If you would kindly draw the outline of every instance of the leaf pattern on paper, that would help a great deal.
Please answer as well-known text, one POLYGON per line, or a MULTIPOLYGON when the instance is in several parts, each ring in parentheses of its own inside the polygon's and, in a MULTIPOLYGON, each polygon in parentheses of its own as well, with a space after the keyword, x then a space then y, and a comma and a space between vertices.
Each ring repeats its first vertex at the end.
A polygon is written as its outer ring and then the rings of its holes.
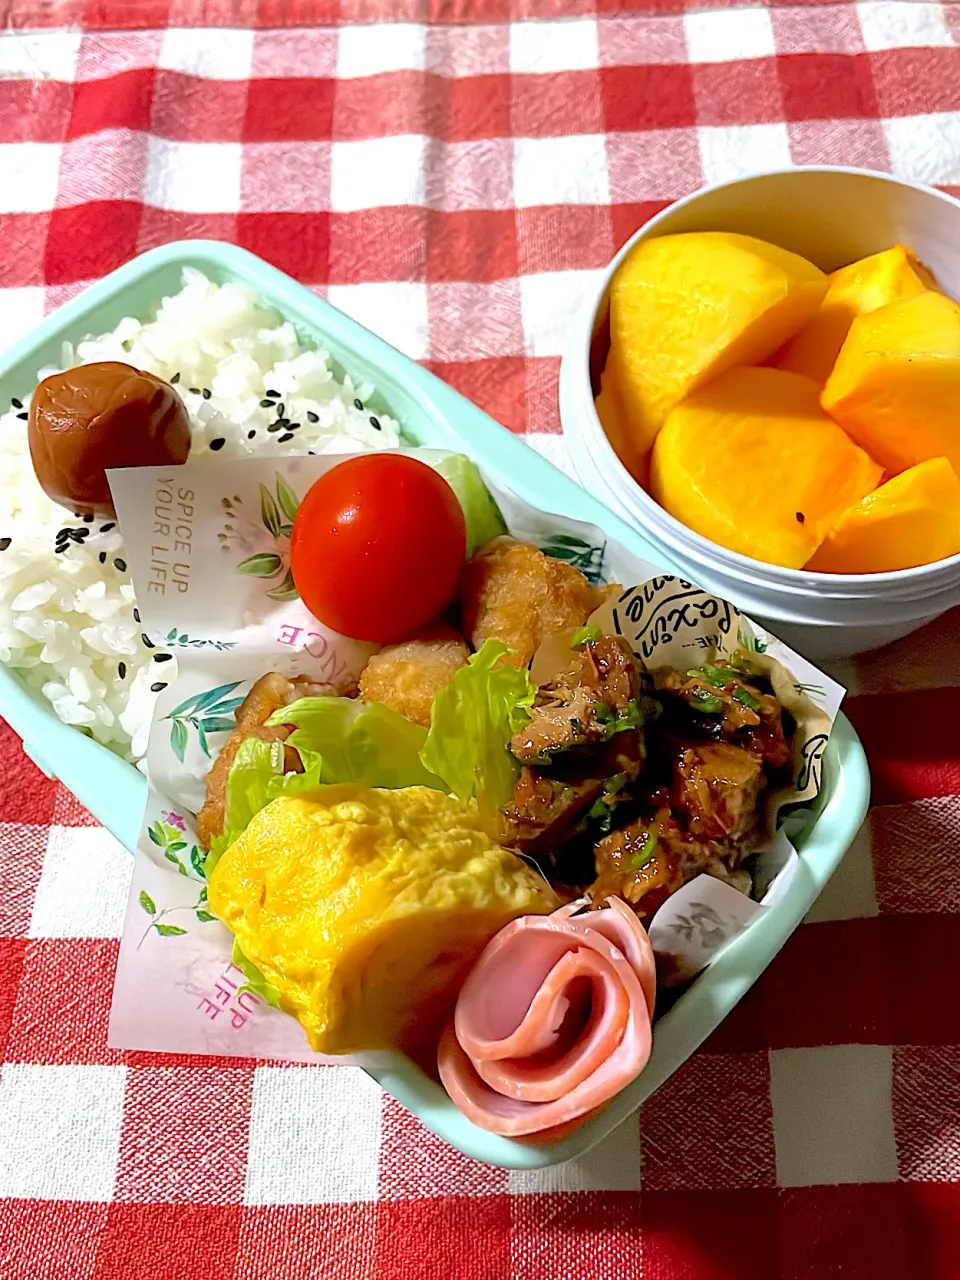
POLYGON ((716 950, 727 938, 727 923, 710 904, 702 902, 691 902, 689 915, 678 915, 677 920, 670 925, 673 931, 682 935, 687 942, 695 940, 702 949, 708 951, 716 950))
POLYGON ((196 903, 159 909, 153 897, 143 888, 138 895, 139 906, 151 919, 138 945, 138 950, 152 930, 162 937, 176 937, 185 935, 190 931, 183 926, 164 922, 171 914, 185 911, 193 912, 199 923, 213 922, 217 918, 209 910, 207 886, 204 877, 204 852, 183 837, 186 825, 179 814, 164 812, 161 816, 168 821, 155 821, 147 829, 149 840, 163 851, 165 859, 176 865, 179 873, 189 877, 189 872, 181 859, 181 853, 189 847, 188 862, 201 880, 196 903))
POLYGON ((247 516, 240 496, 220 499, 227 518, 217 537, 223 550, 240 550, 246 553, 235 566, 236 573, 275 583, 264 592, 269 599, 284 602, 300 598, 290 568, 290 539, 300 500, 286 480, 275 473, 273 490, 261 481, 259 488, 259 520, 247 516))
POLYGON ((738 644, 739 648, 749 653, 764 654, 767 650, 769 645, 751 633, 741 624, 738 630, 738 644))
POLYGON ((184 936, 190 931, 184 926, 164 922, 168 916, 178 912, 192 912, 200 923, 212 922, 218 919, 208 910, 205 886, 196 903, 189 905, 173 906, 159 911, 153 899, 145 890, 141 890, 138 899, 139 905, 150 918, 149 923, 137 946, 138 951, 153 930, 159 937, 177 937, 184 936))
POLYGON ((807 684, 799 682, 794 682, 793 687, 796 693, 800 694, 804 694, 813 698, 826 699, 826 691, 824 687, 816 684, 807 684))
POLYGON ((285 601, 299 598, 299 594, 293 582, 292 572, 288 569, 283 581, 277 586, 270 590, 266 593, 269 598, 280 601, 285 601))
POLYGON ((177 705, 164 719, 171 722, 170 737, 171 749, 179 761, 183 764, 191 727, 196 734, 200 748, 209 759, 212 755, 207 735, 232 731, 235 726, 235 714, 244 697, 229 697, 241 682, 235 681, 195 695, 177 705))
POLYGON ((179 629, 175 627, 168 632, 165 638, 165 643, 168 647, 193 648, 211 648, 218 652, 229 651, 235 647, 235 642, 201 638, 192 638, 185 633, 180 633, 179 629))
POLYGON ((547 543, 541 544, 540 548, 545 554, 570 564, 582 572, 592 586, 597 586, 602 582, 606 545, 605 541, 602 545, 591 544, 573 535, 557 534, 547 543))
POLYGON ((236 566, 236 572, 262 578, 273 578, 282 570, 283 562, 280 556, 271 552, 253 554, 236 566))

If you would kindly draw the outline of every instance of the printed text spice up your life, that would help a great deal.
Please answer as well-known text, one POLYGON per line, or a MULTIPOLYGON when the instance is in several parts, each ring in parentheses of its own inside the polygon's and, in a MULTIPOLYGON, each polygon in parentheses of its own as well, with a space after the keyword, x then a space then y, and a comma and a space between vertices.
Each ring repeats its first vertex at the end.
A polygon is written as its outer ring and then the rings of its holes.
POLYGON ((192 489, 176 488, 173 479, 160 479, 157 484, 154 503, 153 535, 156 540, 151 544, 150 563, 150 577, 147 584, 148 591, 165 596, 168 585, 183 593, 189 589, 190 563, 193 543, 194 493, 192 489))

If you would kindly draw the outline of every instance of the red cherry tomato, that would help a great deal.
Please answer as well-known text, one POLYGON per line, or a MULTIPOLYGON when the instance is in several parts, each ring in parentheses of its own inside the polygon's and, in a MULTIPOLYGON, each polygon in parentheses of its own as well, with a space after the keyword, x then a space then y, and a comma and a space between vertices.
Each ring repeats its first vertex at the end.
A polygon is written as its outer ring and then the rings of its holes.
POLYGON ((387 452, 352 458, 328 470, 308 491, 296 515, 291 536, 291 569, 296 586, 305 605, 316 618, 340 634, 356 639, 384 643, 396 640, 426 624, 446 609, 454 596, 465 557, 466 539, 464 513, 453 490, 436 471, 413 457, 387 452))

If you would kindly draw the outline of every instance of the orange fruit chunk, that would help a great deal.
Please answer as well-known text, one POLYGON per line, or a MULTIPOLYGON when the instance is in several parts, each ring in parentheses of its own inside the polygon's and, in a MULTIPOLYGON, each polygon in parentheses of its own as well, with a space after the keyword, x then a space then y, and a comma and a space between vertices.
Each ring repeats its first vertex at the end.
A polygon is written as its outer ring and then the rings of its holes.
POLYGON ((960 304, 938 292, 926 291, 911 299, 893 303, 855 319, 820 398, 822 407, 892 475, 932 458, 945 457, 960 473, 960 304))
POLYGON ((730 550, 772 564, 793 568, 804 566, 846 509, 878 485, 882 469, 820 410, 817 384, 796 374, 768 368, 736 368, 689 395, 670 414, 655 443, 652 456, 651 493, 670 514, 696 532, 730 550))
POLYGON ((888 572, 922 565, 960 553, 960 478, 945 458, 935 458, 912 467, 888 481, 846 511, 806 567, 819 572, 852 574, 888 572))
POLYGON ((856 317, 898 300, 912 298, 923 292, 937 287, 934 278, 910 250, 899 244, 889 249, 862 259, 832 273, 829 278, 829 286, 820 308, 806 326, 773 355, 769 362, 772 366, 801 374, 823 384, 829 375, 853 321, 856 317))
POLYGON ((649 447, 642 452, 636 446, 636 436, 630 429, 623 407, 620 389, 621 384, 617 371, 617 356, 611 350, 601 377, 601 389, 595 400, 595 408, 605 435, 623 464, 636 480, 646 488, 649 465, 649 447))
POLYGON ((623 435, 618 453, 635 475, 638 460, 646 457, 668 413, 689 391, 734 365, 760 363, 813 316, 827 290, 827 276, 804 258, 769 243, 745 235, 699 231, 639 241, 616 269, 610 288, 611 349, 601 388, 617 399, 623 435))

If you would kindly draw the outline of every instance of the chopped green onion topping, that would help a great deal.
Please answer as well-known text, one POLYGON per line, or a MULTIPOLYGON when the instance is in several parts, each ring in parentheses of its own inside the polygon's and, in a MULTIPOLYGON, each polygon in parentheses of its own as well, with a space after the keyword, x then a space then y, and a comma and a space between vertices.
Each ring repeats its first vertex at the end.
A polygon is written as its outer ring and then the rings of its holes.
POLYGON ((611 724, 615 718, 613 710, 605 703, 599 702, 593 705, 592 711, 593 717, 599 724, 604 725, 611 724))
POLYGON ((611 831, 613 818, 613 807, 610 801, 603 796, 596 800, 587 813, 587 819, 596 823, 601 834, 606 835, 611 831))
POLYGON ((584 625, 576 630, 571 637, 570 642, 571 649, 577 649, 596 642, 602 636, 602 631, 600 627, 596 625, 584 625))
POLYGON ((644 717, 638 701, 634 700, 628 704, 627 708, 616 715, 614 732, 618 733, 623 731, 642 727, 644 723, 644 717))
POLYGON ((629 861, 624 868, 631 872, 638 872, 652 860, 656 853, 657 847, 657 837, 651 832, 647 836, 642 847, 629 861))
POLYGON ((688 695, 688 702, 698 711, 710 714, 720 713, 725 705, 722 699, 698 687, 691 691, 688 695))
POLYGON ((714 687, 722 689, 730 682, 731 676, 729 671, 710 665, 706 665, 689 670, 686 674, 690 678, 696 678, 714 687))
POLYGON ((750 691, 739 685, 734 691, 732 697, 742 705, 754 712, 759 711, 760 704, 750 691))
POLYGON ((619 772, 607 778, 604 783, 604 791, 608 794, 615 794, 621 790, 628 780, 626 772, 619 772))

